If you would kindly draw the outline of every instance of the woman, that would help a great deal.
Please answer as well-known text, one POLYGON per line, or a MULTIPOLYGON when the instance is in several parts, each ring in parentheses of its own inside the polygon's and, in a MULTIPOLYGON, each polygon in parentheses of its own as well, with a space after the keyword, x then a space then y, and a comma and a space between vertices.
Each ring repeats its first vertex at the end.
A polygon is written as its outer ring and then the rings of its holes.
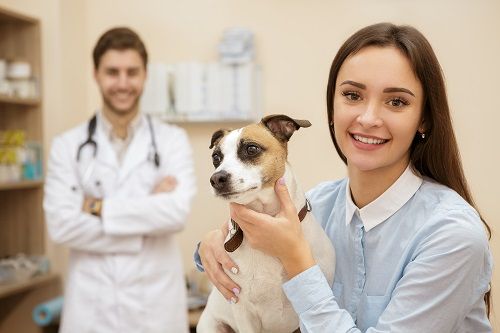
MULTIPOLYGON (((361 29, 344 43, 332 63, 327 90, 327 110, 331 136, 337 152, 347 166, 348 178, 320 184, 308 193, 315 216, 333 242, 337 255, 334 286, 329 286, 311 255, 311 251, 298 226, 297 214, 291 206, 286 188, 279 180, 276 185, 276 192, 282 203, 282 211, 275 217, 265 216, 233 203, 230 216, 238 223, 253 246, 280 259, 290 279, 282 287, 301 319, 301 332, 492 332, 488 318, 490 298, 489 291, 492 269, 492 261, 487 238, 488 226, 477 212, 463 173, 457 145, 452 127, 442 72, 433 50, 424 36, 412 27, 381 23, 361 29)), ((237 300, 239 288, 221 269, 221 265, 236 273, 236 266, 222 250, 223 231, 213 231, 206 236, 200 246, 201 261, 210 278, 227 299, 237 300)))

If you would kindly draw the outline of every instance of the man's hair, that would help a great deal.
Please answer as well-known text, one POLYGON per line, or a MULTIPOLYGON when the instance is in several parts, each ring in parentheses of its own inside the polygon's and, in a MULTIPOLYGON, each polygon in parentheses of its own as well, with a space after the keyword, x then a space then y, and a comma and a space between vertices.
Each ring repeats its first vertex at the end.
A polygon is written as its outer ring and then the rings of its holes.
POLYGON ((102 57, 109 49, 122 50, 132 49, 137 51, 141 57, 145 68, 147 65, 148 55, 144 44, 139 35, 132 30, 126 27, 116 27, 107 31, 100 37, 95 46, 93 52, 94 69, 98 68, 102 57))

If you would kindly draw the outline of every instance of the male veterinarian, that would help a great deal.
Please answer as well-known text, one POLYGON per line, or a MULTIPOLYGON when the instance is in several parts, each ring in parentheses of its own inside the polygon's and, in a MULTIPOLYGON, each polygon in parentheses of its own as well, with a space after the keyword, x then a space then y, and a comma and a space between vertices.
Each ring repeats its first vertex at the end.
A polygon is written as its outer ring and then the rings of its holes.
POLYGON ((136 33, 127 28, 115 28, 104 33, 97 42, 93 54, 95 79, 102 96, 102 108, 89 120, 55 138, 51 150, 45 189, 44 206, 49 233, 53 240, 70 248, 70 259, 65 292, 61 332, 188 332, 185 284, 180 254, 174 240, 174 234, 183 229, 195 190, 195 183, 191 150, 186 134, 179 128, 161 123, 141 113, 137 107, 146 79, 147 53, 143 43, 136 33))

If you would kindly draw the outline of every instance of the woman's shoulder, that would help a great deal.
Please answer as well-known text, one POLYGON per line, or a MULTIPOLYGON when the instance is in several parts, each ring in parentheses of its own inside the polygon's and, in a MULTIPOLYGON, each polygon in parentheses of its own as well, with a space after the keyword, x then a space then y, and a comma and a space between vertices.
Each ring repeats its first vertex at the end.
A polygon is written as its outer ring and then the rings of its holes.
POLYGON ((342 192, 345 196, 345 190, 347 181, 347 177, 342 179, 325 181, 318 184, 311 189, 307 192, 307 196, 310 200, 317 199, 321 197, 330 197, 328 198, 336 197, 342 192))
POLYGON ((327 213, 333 209, 337 207, 345 205, 345 197, 347 182, 347 178, 338 180, 332 181, 325 181, 320 183, 307 192, 306 195, 311 204, 315 209, 318 213, 318 209, 327 213))
POLYGON ((426 230, 431 234, 445 234, 447 239, 453 239, 458 242, 471 241, 478 241, 481 243, 487 243, 486 232, 478 212, 464 199, 456 192, 448 187, 424 178, 423 184, 417 193, 418 204, 425 213, 424 225, 423 231, 426 230))
POLYGON ((417 192, 419 199, 425 203, 427 209, 435 212, 444 211, 462 211, 477 217, 479 219, 479 215, 475 209, 462 197, 454 190, 446 186, 429 179, 425 178, 420 188, 417 192))

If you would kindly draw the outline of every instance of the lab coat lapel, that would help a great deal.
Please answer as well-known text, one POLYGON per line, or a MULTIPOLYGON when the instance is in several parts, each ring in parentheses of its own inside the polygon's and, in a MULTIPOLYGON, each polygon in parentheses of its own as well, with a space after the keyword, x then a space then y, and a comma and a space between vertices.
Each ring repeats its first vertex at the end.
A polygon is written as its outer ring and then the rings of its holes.
POLYGON ((141 124, 136 133, 135 133, 125 154, 122 167, 120 170, 119 182, 123 181, 138 165, 148 160, 148 154, 150 153, 151 141, 149 132, 147 128, 147 121, 143 117, 141 124))
POLYGON ((116 169, 118 169, 119 165, 116 153, 113 148, 109 139, 103 131, 101 126, 97 126, 96 133, 96 141, 98 146, 97 151, 96 161, 103 164, 107 165, 116 169))

